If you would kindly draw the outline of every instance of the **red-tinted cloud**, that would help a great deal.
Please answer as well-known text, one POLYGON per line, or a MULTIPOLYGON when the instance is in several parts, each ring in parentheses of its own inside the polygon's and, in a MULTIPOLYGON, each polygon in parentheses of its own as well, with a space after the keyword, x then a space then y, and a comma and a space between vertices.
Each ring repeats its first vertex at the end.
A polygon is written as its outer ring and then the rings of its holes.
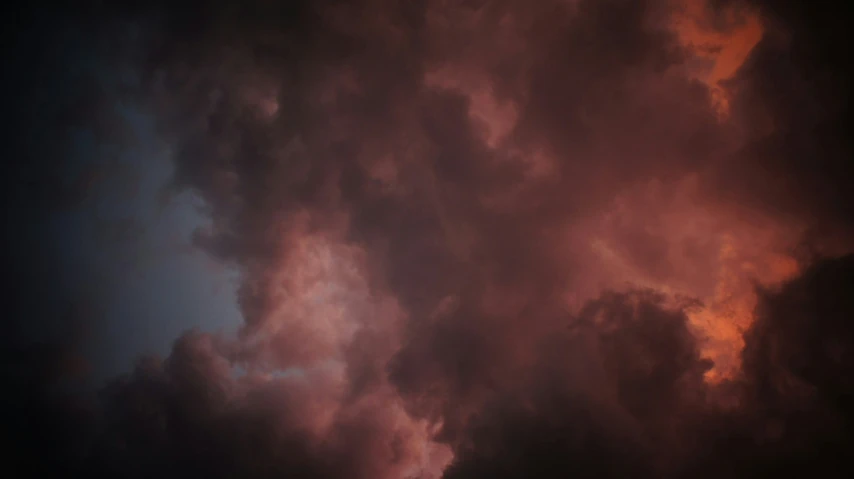
POLYGON ((196 245, 241 270, 240 303, 246 324, 234 339, 188 332, 164 361, 147 361, 106 389, 78 466, 106 476, 371 478, 608 476, 613 477, 755 476, 770 473, 796 459, 815 468, 818 460, 843 471, 850 393, 840 377, 850 369, 845 317, 850 260, 803 258, 797 247, 805 244, 827 258, 849 251, 849 175, 840 165, 852 150, 840 127, 847 119, 846 71, 822 52, 833 42, 787 10, 748 2, 597 1, 498 2, 252 2, 240 7, 190 5, 123 11, 120 17, 146 21, 153 48, 140 67, 145 100, 157 114, 162 136, 174 152, 176 189, 191 189, 204 199, 212 227, 196 232, 196 245), (816 452, 826 438, 835 448, 816 452), (823 428, 804 433, 813 420, 823 428))

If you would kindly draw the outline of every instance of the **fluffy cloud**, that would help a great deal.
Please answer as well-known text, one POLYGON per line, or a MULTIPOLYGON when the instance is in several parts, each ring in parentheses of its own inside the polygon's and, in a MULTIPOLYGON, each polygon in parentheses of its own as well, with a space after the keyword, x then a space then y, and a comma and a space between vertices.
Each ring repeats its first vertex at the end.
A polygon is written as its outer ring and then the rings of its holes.
MULTIPOLYGON (((551 1, 540 2, 299 2, 93 8, 86 13, 105 22, 90 34, 99 53, 136 71, 136 88, 90 98, 83 116, 70 100, 57 106, 67 116, 53 122, 28 120, 15 147, 49 166, 56 151, 27 138, 63 130, 64 121, 93 124, 104 139, 127 141, 108 121, 111 100, 144 103, 175 156, 174 190, 191 190, 203 199, 211 225, 196 232, 195 245, 241 272, 239 299, 245 323, 235 338, 192 332, 178 338, 166 360, 144 360, 129 374, 110 383, 87 412, 69 408, 67 394, 54 391, 58 375, 33 376, 46 364, 68 364, 70 355, 38 353, 24 333, 10 335, 9 351, 32 351, 33 361, 10 355, 20 371, 8 409, 53 425, 43 443, 16 427, 27 467, 108 476, 374 478, 585 476, 683 477, 688 475, 750 477, 801 467, 846 470, 843 449, 849 442, 850 301, 851 259, 832 259, 849 251, 849 174, 841 166, 852 150, 842 128, 850 116, 845 68, 831 52, 841 43, 836 23, 807 24, 797 9, 741 2, 551 1), (132 42, 109 43, 129 23, 141 32, 132 42), (800 255, 799 244, 817 253, 800 255)), ((55 275, 35 239, 42 231, 32 226, 10 241, 29 256, 6 255, 11 275, 27 272, 12 310, 17 324, 48 324, 55 312, 38 308, 39 275, 55 275)), ((42 221, 56 204, 54 180, 35 176, 34 189, 8 182, 9 204, 26 197, 31 225, 42 221)), ((22 109, 41 94, 22 80, 22 109)), ((43 66, 59 64, 51 55, 35 56, 43 66)), ((30 36, 52 39, 42 27, 30 36)), ((16 178, 31 170, 15 165, 16 178)))

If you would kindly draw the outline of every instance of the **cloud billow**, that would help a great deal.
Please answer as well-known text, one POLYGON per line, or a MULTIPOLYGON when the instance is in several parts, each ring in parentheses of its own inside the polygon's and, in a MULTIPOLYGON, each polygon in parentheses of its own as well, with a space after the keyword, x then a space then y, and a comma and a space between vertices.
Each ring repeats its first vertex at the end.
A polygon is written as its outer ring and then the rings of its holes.
MULTIPOLYGON (((44 351, 13 335, 8 350, 30 350, 8 404, 54 428, 38 438, 17 425, 19 459, 28 470, 108 477, 474 478, 479 477, 756 477, 792 470, 850 472, 844 452, 850 443, 851 300, 850 222, 842 159, 852 152, 841 128, 850 114, 847 98, 847 71, 834 55, 817 55, 834 42, 786 8, 748 2, 602 1, 539 2, 266 2, 94 7, 85 16, 104 21, 90 36, 109 40, 127 22, 141 26, 133 57, 101 49, 138 70, 139 87, 111 94, 147 106, 174 158, 173 192, 190 191, 202 199, 209 224, 194 233, 195 246, 240 272, 238 299, 244 323, 234 337, 193 330, 176 339, 169 357, 145 359, 81 407, 52 387, 64 375, 35 373, 68 362, 73 344, 44 351), (804 243, 817 253, 807 260, 797 254, 804 243)), ((13 313, 24 319, 40 282, 27 279, 13 313)), ((80 116, 67 106, 72 124, 109 116, 109 97, 80 116)), ((121 144, 127 140, 102 120, 96 134, 121 144)), ((49 181, 21 194, 47 203, 49 181)), ((49 161, 52 152, 24 142, 20 148, 49 161)), ((52 311, 37 311, 33 317, 46 323, 52 311)), ((15 272, 35 267, 16 258, 15 272)), ((49 215, 47 208, 32 212, 36 222, 49 215)))

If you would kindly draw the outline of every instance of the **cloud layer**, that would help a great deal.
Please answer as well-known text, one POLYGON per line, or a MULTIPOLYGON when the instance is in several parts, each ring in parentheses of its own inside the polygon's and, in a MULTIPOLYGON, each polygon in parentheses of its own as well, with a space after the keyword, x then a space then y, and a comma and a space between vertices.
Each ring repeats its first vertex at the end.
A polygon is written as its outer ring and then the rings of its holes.
MULTIPOLYGON (((173 192, 190 191, 203 199, 210 225, 195 232, 195 244, 217 260, 240 271, 239 301, 245 324, 234 338, 196 331, 178 337, 167 359, 146 359, 80 407, 58 386, 74 343, 47 341, 55 311, 34 307, 52 271, 36 226, 20 227, 10 242, 28 255, 3 255, 20 291, 10 306, 15 324, 45 324, 37 338, 58 352, 32 349, 32 337, 17 330, 8 336, 12 394, 4 411, 52 428, 36 436, 24 420, 13 429, 19 461, 30 471, 113 477, 475 478, 480 477, 755 477, 791 470, 848 472, 851 412, 852 285, 850 171, 848 67, 838 50, 848 36, 837 14, 759 2, 595 1, 380 2, 297 2, 94 8, 56 21, 61 26, 94 19, 92 49, 134 72, 133 88, 111 93, 56 104, 64 116, 31 116, 12 149, 51 167, 62 147, 26 140, 76 124, 95 125, 100 136, 119 145, 127 141, 109 120, 110 102, 136 102, 152 114, 176 164, 173 192)), ((35 188, 3 183, 11 206, 26 198, 29 226, 43 220, 60 202, 54 180, 14 165, 17 177, 32 174, 35 188)), ((19 48, 20 65, 58 65, 49 54, 56 28, 35 26, 14 35, 41 38, 42 49, 19 48)), ((20 80, 21 111, 44 92, 20 80)), ((58 286, 47 294, 67 302, 58 286)))

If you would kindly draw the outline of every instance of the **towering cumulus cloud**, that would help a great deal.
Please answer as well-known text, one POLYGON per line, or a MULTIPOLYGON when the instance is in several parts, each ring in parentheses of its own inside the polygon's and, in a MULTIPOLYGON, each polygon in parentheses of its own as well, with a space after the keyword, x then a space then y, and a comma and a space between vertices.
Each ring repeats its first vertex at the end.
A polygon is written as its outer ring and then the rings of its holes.
POLYGON ((436 479, 590 477, 762 477, 794 471, 846 478, 854 469, 848 458, 854 431, 854 258, 850 120, 849 22, 825 4, 750 0, 251 1, 239 2, 151 2, 137 6, 81 7, 75 11, 22 13, 11 44, 9 90, 17 92, 11 161, 3 178, 8 233, 3 254, 11 322, 2 344, 12 462, 36 478, 75 473, 76 477, 436 479), (89 309, 64 283, 61 242, 44 227, 56 210, 87 194, 88 176, 67 177, 64 131, 81 126, 118 151, 132 143, 114 119, 118 105, 135 105, 151 117, 176 169, 165 195, 190 192, 201 200, 207 223, 193 234, 194 246, 239 274, 238 301, 243 321, 236 335, 191 331, 177 338, 167 358, 145 357, 128 373, 82 393, 70 386, 89 309), (105 75, 123 79, 110 92, 74 79, 81 50, 97 58, 105 75))

